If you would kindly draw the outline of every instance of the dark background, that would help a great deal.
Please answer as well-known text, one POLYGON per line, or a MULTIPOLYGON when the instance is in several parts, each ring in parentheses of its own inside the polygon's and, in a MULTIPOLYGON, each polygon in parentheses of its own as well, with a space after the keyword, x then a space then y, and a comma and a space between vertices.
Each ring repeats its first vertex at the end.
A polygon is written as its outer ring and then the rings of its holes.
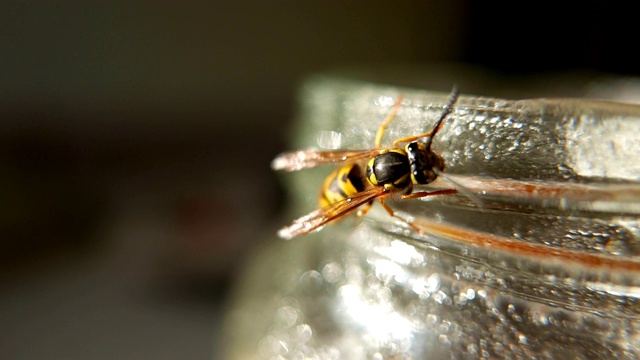
POLYGON ((126 2, 0 3, 0 359, 175 359, 200 359, 215 356, 225 299, 245 256, 262 241, 272 239, 284 201, 284 193, 269 168, 269 160, 286 146, 286 134, 295 109, 296 86, 309 74, 344 67, 427 65, 438 61, 477 65, 507 79, 576 71, 630 75, 639 74, 634 13, 611 3, 581 2, 564 9, 559 2, 404 1, 400 2, 246 1, 216 3, 126 2))

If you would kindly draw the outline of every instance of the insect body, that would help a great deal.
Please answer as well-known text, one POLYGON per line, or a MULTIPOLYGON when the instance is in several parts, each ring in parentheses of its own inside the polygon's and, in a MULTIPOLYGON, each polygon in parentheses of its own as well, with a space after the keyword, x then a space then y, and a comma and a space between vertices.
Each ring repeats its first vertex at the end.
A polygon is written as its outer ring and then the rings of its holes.
POLYGON ((278 234, 287 239, 312 231, 335 219, 354 211, 364 205, 358 214, 364 216, 376 198, 390 215, 401 220, 420 233, 418 228, 409 221, 397 215, 384 201, 387 197, 398 194, 402 199, 418 198, 436 195, 455 194, 457 190, 449 189, 431 191, 413 192, 413 185, 425 185, 434 181, 445 169, 445 163, 442 157, 431 150, 432 139, 440 128, 444 120, 451 112, 458 97, 458 89, 454 87, 445 109, 431 131, 415 136, 401 138, 394 141, 391 148, 382 148, 381 141, 387 126, 394 119, 401 104, 401 98, 397 101, 389 116, 385 119, 379 128, 376 137, 376 148, 368 150, 326 151, 306 150, 284 153, 276 157, 271 166, 276 170, 294 171, 326 164, 344 163, 328 176, 322 186, 319 199, 320 208, 295 220, 292 224, 281 229, 278 234), (426 137, 427 141, 418 141, 426 137))
POLYGON ((339 167, 328 176, 322 186, 319 198, 319 203, 321 208, 328 208, 333 204, 353 196, 366 189, 366 180, 364 177, 360 166, 356 162, 339 167))

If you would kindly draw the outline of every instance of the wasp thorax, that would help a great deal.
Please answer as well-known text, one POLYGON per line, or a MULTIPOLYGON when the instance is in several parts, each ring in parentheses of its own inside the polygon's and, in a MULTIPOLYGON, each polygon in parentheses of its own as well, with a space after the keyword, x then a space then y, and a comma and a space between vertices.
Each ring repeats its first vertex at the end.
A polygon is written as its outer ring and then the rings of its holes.
POLYGON ((410 164, 406 154, 402 149, 392 149, 371 159, 367 165, 366 175, 369 182, 373 185, 392 185, 392 187, 403 187, 408 184, 410 172, 410 164))

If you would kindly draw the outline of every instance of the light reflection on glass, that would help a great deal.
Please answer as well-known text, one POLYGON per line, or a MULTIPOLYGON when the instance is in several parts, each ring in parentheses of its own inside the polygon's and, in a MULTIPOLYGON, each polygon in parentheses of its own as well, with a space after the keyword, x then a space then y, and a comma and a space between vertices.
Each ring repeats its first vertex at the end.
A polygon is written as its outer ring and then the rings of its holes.
POLYGON ((369 298, 361 293, 361 288, 353 285, 344 285, 338 290, 339 302, 342 306, 338 311, 345 321, 355 325, 364 332, 363 336, 369 337, 376 342, 385 342, 390 340, 399 341, 411 339, 413 335, 414 329, 413 322, 405 317, 394 311, 394 306, 388 302, 382 302, 375 304, 371 303, 369 298))
POLYGON ((382 256, 396 263, 403 265, 408 265, 412 263, 417 264, 423 262, 424 259, 422 254, 417 251, 414 246, 408 244, 402 241, 397 240, 392 242, 390 247, 375 247, 374 251, 378 253, 382 256))

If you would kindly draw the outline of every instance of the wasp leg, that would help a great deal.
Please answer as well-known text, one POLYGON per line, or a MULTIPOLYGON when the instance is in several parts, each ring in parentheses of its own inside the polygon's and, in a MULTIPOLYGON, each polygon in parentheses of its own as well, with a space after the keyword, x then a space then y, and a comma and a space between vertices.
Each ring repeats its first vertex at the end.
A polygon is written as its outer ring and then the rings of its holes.
MULTIPOLYGON (((424 197, 428 196, 443 195, 449 195, 456 194, 458 191, 454 189, 444 189, 428 192, 426 191, 413 193, 402 196, 402 199, 412 199, 424 197)), ((388 206, 384 201, 384 198, 379 198, 379 202, 389 215, 396 218, 400 220, 409 226, 415 231, 420 234, 424 234, 423 230, 419 227, 410 221, 396 214, 393 209, 388 206)))
POLYGON ((428 191, 420 191, 402 196, 403 199, 417 199, 423 197, 439 195, 450 195, 457 194, 459 190, 453 189, 442 189, 444 190, 428 191))
POLYGON ((402 195, 402 199, 413 199, 425 197, 429 196, 442 195, 452 195, 458 193, 458 191, 454 189, 442 189, 444 190, 429 191, 415 192, 410 194, 402 195))
POLYGON ((402 102, 403 97, 399 96, 396 100, 395 104, 393 108, 390 113, 377 130, 375 142, 376 148, 381 148, 382 138, 387 127, 390 122, 395 118, 400 107, 402 102))
POLYGON ((393 146, 394 148, 398 148, 400 143, 409 143, 419 139, 429 137, 433 134, 435 135, 440 129, 443 125, 443 122, 439 121, 435 128, 425 133, 413 136, 405 137, 397 139, 393 142, 393 146))
POLYGON ((389 215, 396 218, 400 220, 411 227, 413 230, 420 234, 424 234, 423 233, 422 229, 417 226, 410 221, 400 216, 396 215, 393 209, 391 208, 385 203, 383 198, 379 198, 379 201, 383 208, 387 211, 389 215))
POLYGON ((370 209, 373 203, 374 202, 369 202, 361 209, 357 212, 357 216, 360 217, 364 216, 370 209))
POLYGON ((433 130, 419 135, 413 136, 405 137, 397 139, 393 142, 393 147, 396 148, 400 148, 399 144, 402 143, 409 143, 424 137, 430 137, 433 132, 433 130))

